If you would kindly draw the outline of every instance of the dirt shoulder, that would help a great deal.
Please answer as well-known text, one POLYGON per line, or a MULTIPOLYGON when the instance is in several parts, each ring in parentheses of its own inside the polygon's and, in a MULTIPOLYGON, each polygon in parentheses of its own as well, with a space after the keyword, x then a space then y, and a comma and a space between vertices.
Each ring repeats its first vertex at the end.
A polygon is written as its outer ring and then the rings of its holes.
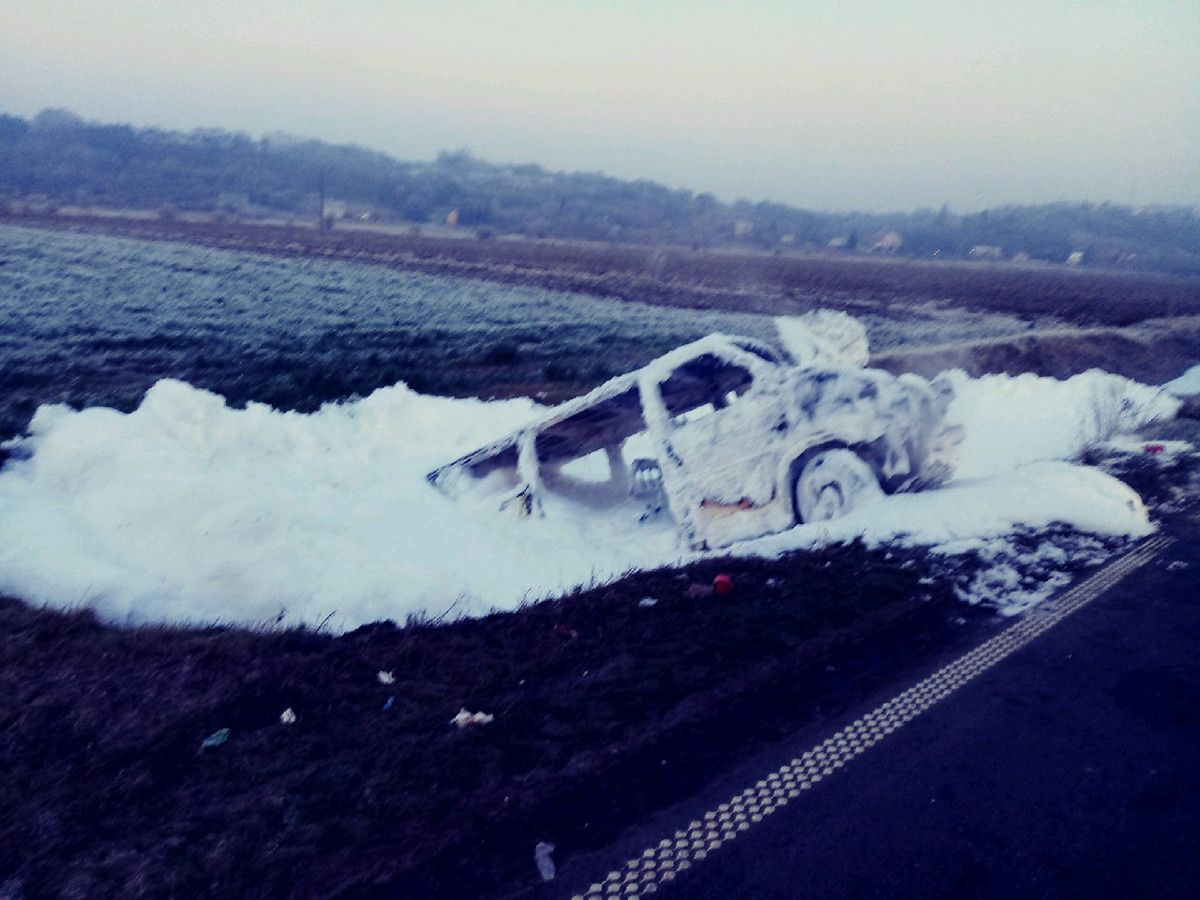
POLYGON ((934 576, 918 554, 866 550, 858 545, 793 556, 781 562, 727 560, 629 576, 615 584, 487 618, 440 625, 381 623, 338 637, 307 632, 255 633, 238 630, 119 629, 97 623, 89 613, 65 615, 0 601, 0 807, 0 887, 19 897, 214 896, 482 896, 531 882, 533 844, 552 839, 562 854, 604 842, 618 823, 688 792, 707 771, 814 712, 821 681, 849 653, 866 679, 886 660, 919 659, 923 650, 962 641, 992 620, 953 601, 950 576, 934 576), (458 729, 449 721, 462 708, 496 716, 490 724, 458 729), (733 575, 734 593, 715 596, 709 587, 718 571, 733 575), (202 750, 204 738, 227 727, 225 744, 202 750), (299 720, 287 726, 278 717, 289 707, 299 720), (584 819, 580 809, 604 810, 584 819))
POLYGON ((1026 317, 1053 316, 1081 324, 1126 325, 1153 317, 1200 314, 1200 279, 1107 270, 1077 270, 1059 266, 920 261, 810 253, 772 254, 597 243, 474 238, 343 228, 326 232, 295 225, 151 219, 138 217, 27 214, 0 216, 0 223, 42 228, 102 233, 280 255, 350 260, 407 269, 572 291, 660 305, 774 314, 795 313, 820 305, 855 310, 887 310, 892 306, 939 304, 965 309, 1010 313, 1026 317))

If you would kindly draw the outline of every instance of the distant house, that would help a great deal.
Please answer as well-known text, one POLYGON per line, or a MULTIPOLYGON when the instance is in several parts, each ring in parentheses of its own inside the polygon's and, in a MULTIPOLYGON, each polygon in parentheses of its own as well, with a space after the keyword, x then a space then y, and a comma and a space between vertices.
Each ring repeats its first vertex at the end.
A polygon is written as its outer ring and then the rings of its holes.
POLYGON ((1026 251, 1021 250, 1013 254, 1011 261, 1015 263, 1027 263, 1031 261, 1030 254, 1026 251))
POLYGON ((446 215, 445 224, 450 227, 457 227, 459 220, 459 213, 457 209, 453 209, 446 215))
POLYGON ((903 245, 903 237, 897 230, 886 230, 873 235, 868 241, 866 249, 868 253, 895 254, 903 245))
POLYGON ((1081 250, 1071 251, 1064 263, 1068 266, 1076 267, 1082 265, 1085 260, 1085 251, 1081 250))
POLYGON ((748 220, 736 220, 733 224, 733 232, 735 237, 740 238, 745 237, 752 233, 754 229, 754 223, 748 220))
POLYGON ((971 247, 968 253, 969 257, 977 259, 1003 259, 1003 251, 1000 246, 992 245, 976 245, 971 247))
POLYGON ((849 239, 845 237, 836 237, 828 240, 827 247, 830 249, 840 250, 847 249, 849 245, 849 239))

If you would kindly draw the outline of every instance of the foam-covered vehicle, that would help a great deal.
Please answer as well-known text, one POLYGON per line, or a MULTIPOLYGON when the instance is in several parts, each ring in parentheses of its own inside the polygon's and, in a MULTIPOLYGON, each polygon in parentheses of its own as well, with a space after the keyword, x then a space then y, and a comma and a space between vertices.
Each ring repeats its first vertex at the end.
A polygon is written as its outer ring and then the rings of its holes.
POLYGON ((431 483, 453 497, 473 490, 497 494, 501 506, 539 515, 543 499, 553 494, 590 507, 629 505, 630 514, 645 519, 669 514, 691 549, 708 549, 786 529, 795 524, 833 519, 884 493, 916 490, 941 484, 952 475, 962 430, 946 425, 946 411, 954 391, 948 382, 866 368, 865 334, 852 318, 821 313, 791 332, 791 358, 754 339, 714 334, 678 348, 642 368, 607 381, 588 394, 549 409, 521 429, 428 474, 431 483), (584 459, 607 466, 607 476, 597 480, 571 474, 584 459))

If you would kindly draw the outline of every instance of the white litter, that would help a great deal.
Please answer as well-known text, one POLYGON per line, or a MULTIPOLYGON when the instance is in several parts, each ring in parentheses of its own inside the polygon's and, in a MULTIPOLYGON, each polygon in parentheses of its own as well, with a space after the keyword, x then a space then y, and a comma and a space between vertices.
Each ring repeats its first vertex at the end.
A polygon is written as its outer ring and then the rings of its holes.
POLYGON ((289 707, 283 711, 279 717, 282 725, 291 725, 297 723, 297 716, 293 709, 289 707))
POLYGON ((555 849, 555 845, 547 842, 537 842, 534 853, 535 864, 544 883, 553 881, 556 876, 556 868, 551 855, 555 849))
POLYGON ((473 726, 490 724, 494 719, 493 715, 482 712, 470 712, 463 707, 452 719, 450 723, 461 729, 473 726))
POLYGON ((395 680, 394 674, 389 671, 382 671, 377 672, 377 679, 380 684, 386 685, 390 685, 394 684, 395 680))

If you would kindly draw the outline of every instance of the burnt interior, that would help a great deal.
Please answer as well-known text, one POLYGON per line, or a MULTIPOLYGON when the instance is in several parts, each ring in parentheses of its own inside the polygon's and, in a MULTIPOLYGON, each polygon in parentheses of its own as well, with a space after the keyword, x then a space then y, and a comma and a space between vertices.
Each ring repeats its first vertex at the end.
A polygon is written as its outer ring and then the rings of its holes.
POLYGON ((536 445, 539 461, 552 464, 580 458, 605 447, 618 445, 632 435, 645 429, 638 389, 633 387, 620 394, 587 407, 574 415, 544 428, 538 436, 536 445))
MULTIPOLYGON (((557 464, 580 458, 603 448, 619 445, 629 437, 646 429, 637 386, 632 386, 625 391, 587 406, 569 417, 544 427, 536 439, 537 456, 542 463, 557 464)), ((669 414, 675 417, 710 402, 716 409, 725 406, 728 393, 741 395, 749 388, 753 377, 747 369, 709 353, 682 364, 661 384, 662 398, 669 414)), ((516 468, 518 461, 518 449, 515 442, 470 465, 473 474, 481 477, 499 468, 516 468)))
POLYGON ((708 403, 719 409, 726 405, 726 396, 731 392, 740 396, 748 389, 752 381, 751 373, 744 367, 724 360, 713 354, 705 354, 676 368, 668 379, 662 383, 661 388, 664 403, 670 415, 677 416, 708 403))

